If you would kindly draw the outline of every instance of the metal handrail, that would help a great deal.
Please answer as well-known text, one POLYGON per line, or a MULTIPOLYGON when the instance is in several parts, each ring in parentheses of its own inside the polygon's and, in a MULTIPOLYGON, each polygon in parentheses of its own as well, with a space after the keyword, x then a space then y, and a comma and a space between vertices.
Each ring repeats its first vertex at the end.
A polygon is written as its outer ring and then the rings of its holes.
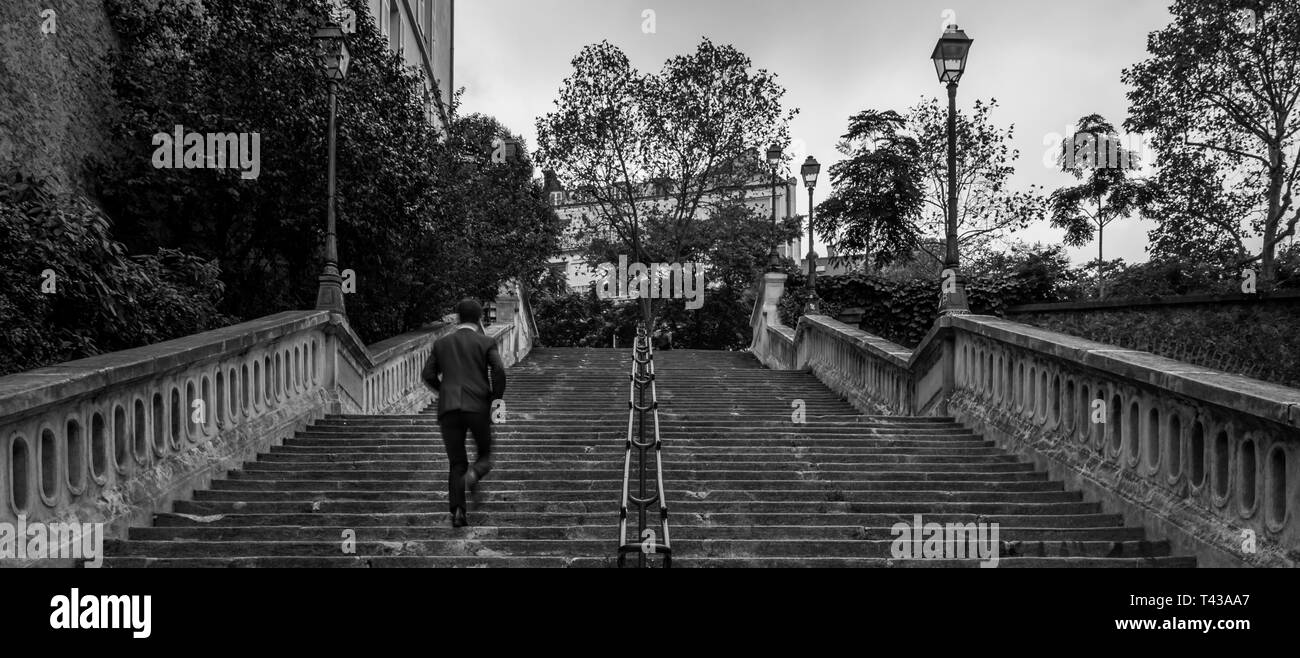
POLYGON ((658 406, 652 341, 644 325, 639 325, 634 342, 630 381, 628 426, 625 447, 624 475, 620 511, 620 533, 618 555, 618 567, 625 567, 628 553, 638 554, 637 566, 643 568, 649 566, 648 554, 662 554, 664 568, 671 567, 672 555, 668 524, 668 510, 664 496, 662 446, 659 430, 658 406), (647 490, 647 450, 655 450, 657 490, 652 494, 647 490), (632 457, 634 447, 638 455, 639 496, 630 496, 632 457), (637 506, 638 532, 632 542, 628 541, 629 502, 637 506), (660 515, 658 536, 647 525, 648 507, 658 502, 660 515), (653 412, 653 442, 646 439, 646 414, 653 412))

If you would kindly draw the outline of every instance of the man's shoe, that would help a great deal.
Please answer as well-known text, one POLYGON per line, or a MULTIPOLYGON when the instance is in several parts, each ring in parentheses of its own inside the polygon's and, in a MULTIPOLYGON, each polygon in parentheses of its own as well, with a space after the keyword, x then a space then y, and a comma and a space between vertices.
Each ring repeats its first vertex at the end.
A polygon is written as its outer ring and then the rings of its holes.
POLYGON ((452 523, 453 527, 458 528, 465 527, 469 525, 465 510, 463 508, 459 508, 452 512, 452 523))

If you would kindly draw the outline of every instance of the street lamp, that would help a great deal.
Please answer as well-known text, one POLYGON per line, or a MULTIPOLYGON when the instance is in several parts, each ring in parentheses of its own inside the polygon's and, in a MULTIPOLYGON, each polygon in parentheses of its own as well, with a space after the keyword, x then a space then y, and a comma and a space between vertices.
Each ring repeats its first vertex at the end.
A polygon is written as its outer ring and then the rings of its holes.
POLYGON ((973 40, 955 25, 950 25, 935 47, 932 57, 940 82, 947 82, 949 105, 947 125, 948 149, 947 157, 948 173, 948 190, 945 271, 939 312, 946 314, 966 314, 968 309, 964 278, 959 271, 960 263, 957 240, 956 126, 956 96, 958 84, 964 72, 969 50, 973 40))
POLYGON ((346 77, 350 61, 345 34, 341 26, 334 24, 328 24, 316 30, 314 38, 317 47, 319 60, 328 83, 329 92, 328 147, 328 182, 327 225, 324 268, 319 280, 316 309, 346 314, 341 277, 338 268, 338 256, 336 232, 336 179, 335 174, 336 132, 336 109, 338 88, 346 77))
POLYGON ((809 202, 808 207, 809 237, 807 299, 804 315, 818 314, 818 300, 815 286, 816 280, 817 256, 814 246, 814 230, 813 226, 814 214, 813 194, 821 167, 814 157, 809 156, 801 167, 801 175, 808 190, 809 202))
MULTIPOLYGON (((772 216, 773 230, 777 231, 777 200, 776 196, 777 178, 777 170, 783 159, 783 149, 778 145, 773 144, 767 151, 766 158, 772 172, 772 216)), ((776 238, 774 233, 771 250, 769 256, 769 271, 777 271, 780 264, 780 258, 777 247, 776 238)))

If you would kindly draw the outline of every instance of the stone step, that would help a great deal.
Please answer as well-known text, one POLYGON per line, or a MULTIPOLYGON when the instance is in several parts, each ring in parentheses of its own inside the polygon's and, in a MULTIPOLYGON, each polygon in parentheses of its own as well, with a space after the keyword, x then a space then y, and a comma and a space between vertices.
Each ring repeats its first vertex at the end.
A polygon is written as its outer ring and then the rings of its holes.
MULTIPOLYGON (((748 446, 695 447, 678 444, 665 444, 664 451, 677 455, 710 456, 720 459, 760 456, 800 457, 826 461, 839 457, 868 454, 888 448, 894 449, 955 447, 962 448, 993 448, 992 442, 977 439, 910 440, 874 439, 859 446, 836 446, 813 448, 774 445, 748 446)), ((445 457, 443 445, 430 441, 418 441, 351 446, 344 448, 333 445, 297 445, 291 440, 283 445, 273 446, 267 454, 282 455, 334 455, 340 460, 351 458, 365 458, 372 455, 389 455, 445 457)), ((585 445, 576 442, 566 444, 516 442, 494 444, 494 453, 503 459, 543 459, 563 455, 580 456, 584 455, 623 456, 626 450, 625 442, 605 444, 585 445)))
MULTIPOLYGON (((349 529, 357 540, 374 541, 516 539, 552 540, 589 540, 616 543, 618 524, 612 520, 604 525, 480 526, 458 529, 444 523, 427 526, 367 526, 353 527, 318 525, 219 525, 163 526, 132 528, 129 534, 131 540, 170 541, 293 541, 338 542, 349 529)), ((809 526, 805 525, 771 526, 745 525, 726 526, 677 524, 671 527, 672 537, 683 539, 742 539, 793 538, 827 540, 891 540, 898 536, 890 527, 867 527, 848 525, 809 526)), ((999 540, 1005 542, 1028 541, 1050 542, 1093 541, 1139 541, 1144 539, 1142 529, 1126 527, 1037 528, 999 526, 999 540)))
MULTIPOLYGON (((105 558, 105 566, 120 568, 447 568, 607 568, 615 566, 615 557, 480 556, 398 557, 277 557, 241 556, 225 558, 105 558)), ((877 558, 848 558, 802 556, 785 558, 674 558, 673 568, 980 568, 979 560, 897 560, 877 558)), ((1194 558, 1172 557, 1144 558, 1007 558, 998 563, 998 568, 1189 568, 1197 566, 1194 558)))
MULTIPOLYGON (((852 480, 744 480, 694 481, 690 489, 680 488, 680 483, 670 480, 669 494, 691 492, 725 490, 757 492, 771 490, 792 491, 903 491, 938 490, 963 491, 1064 491, 1063 482, 1046 480, 1046 473, 1034 480, 902 480, 896 479, 872 481, 852 480)), ((388 492, 393 490, 393 484, 383 481, 327 480, 259 480, 238 479, 212 481, 212 491, 357 491, 388 492)), ((524 491, 573 491, 580 490, 621 491, 621 477, 602 480, 548 480, 540 481, 528 479, 504 480, 492 477, 482 485, 486 493, 524 491)), ((446 491, 446 477, 404 481, 402 491, 446 491)))
MULTIPOLYGON (((580 556, 596 557, 611 554, 615 542, 608 540, 567 539, 510 539, 496 538, 416 539, 388 542, 357 538, 355 542, 355 556, 439 556, 520 555, 561 557, 580 556)), ((671 539, 674 553, 695 558, 778 557, 818 556, 823 557, 890 558, 893 540, 773 539, 716 539, 696 540, 678 536, 671 539)), ((112 540, 114 557, 174 557, 207 558, 225 555, 332 557, 344 554, 341 539, 326 541, 217 541, 197 540, 175 541, 133 540, 125 542, 112 540)), ((1018 557, 1079 557, 1146 558, 1169 556, 1169 544, 1163 541, 1103 541, 1074 540, 1001 542, 1002 559, 1018 557)))
MULTIPOLYGON (((779 437, 693 438, 677 437, 659 437, 665 442, 665 450, 692 448, 708 448, 783 447, 817 449, 843 447, 871 447, 872 440, 859 437, 832 438, 817 436, 791 435, 779 437)), ((550 446, 624 446, 627 439, 626 433, 608 435, 603 437, 590 435, 583 436, 569 435, 559 436, 517 435, 503 436, 499 433, 494 433, 494 441, 499 439, 503 447, 535 447, 543 449, 550 446)), ((426 435, 401 439, 316 436, 312 437, 296 437, 286 440, 284 445, 305 447, 402 446, 420 447, 441 445, 441 437, 426 435)), ((919 439, 940 440, 945 438, 920 436, 919 439)))
MULTIPOLYGON (((664 469, 701 471, 705 469, 725 467, 729 470, 750 471, 870 471, 884 465, 918 464, 970 467, 994 466, 1019 463, 1016 456, 1001 454, 955 454, 945 452, 920 454, 898 453, 864 455, 856 460, 840 462, 815 462, 793 459, 779 460, 756 458, 751 460, 721 461, 705 459, 699 460, 685 460, 670 454, 662 455, 664 469)), ((260 460, 244 464, 244 473, 267 472, 303 472, 334 473, 360 471, 367 472, 391 471, 412 473, 432 469, 445 469, 448 463, 444 458, 403 461, 278 461, 260 460)), ((623 470, 624 459, 552 460, 502 462, 497 465, 503 473, 519 472, 526 473, 536 470, 567 470, 578 471, 623 470)))
MULTIPOLYGON (((747 501, 718 502, 687 500, 671 502, 670 508, 674 514, 699 514, 723 512, 764 512, 810 514, 909 514, 964 513, 990 515, 1007 514, 1064 514, 1097 513, 1101 508, 1096 502, 966 502, 936 499, 917 502, 747 501)), ((432 500, 330 501, 315 500, 298 502, 177 501, 174 505, 174 512, 201 516, 232 513, 410 513, 443 506, 432 500)), ((502 501, 488 500, 480 504, 478 509, 491 512, 504 511, 582 514, 607 513, 618 508, 617 499, 606 498, 569 501, 502 501)))
MULTIPOLYGON (((929 417, 900 417, 857 415, 860 423, 905 428, 938 426, 965 429, 951 418, 929 417)), ((436 425, 436 420, 426 414, 404 415, 380 416, 334 415, 326 416, 325 421, 361 422, 361 424, 374 423, 387 423, 400 424, 409 423, 432 424, 436 425)), ((626 420, 628 408, 624 407, 616 410, 600 409, 598 413, 626 420)), ((714 405, 705 416, 730 413, 719 409, 724 405, 714 405)), ((850 411, 834 415, 853 415, 858 414, 845 404, 850 411)), ((790 413, 783 410, 777 414, 788 419, 790 413)), ((549 411, 552 407, 539 405, 538 410, 549 411)), ((812 418, 818 415, 809 413, 807 417, 812 418)), ((621 403, 626 404, 625 398, 621 403)))
MULTIPOLYGON (((869 428, 841 427, 813 427, 789 424, 762 428, 749 428, 741 425, 731 426, 722 425, 693 427, 688 423, 661 423, 659 425, 659 435, 664 438, 716 437, 720 438, 751 437, 766 439, 787 436, 838 438, 860 438, 865 440, 879 438, 908 438, 913 437, 977 439, 975 435, 967 431, 919 430, 901 431, 869 428)), ((625 437, 627 430, 626 420, 621 426, 612 424, 604 426, 580 425, 541 425, 520 419, 516 422, 493 425, 493 432, 498 435, 534 438, 580 436, 608 436, 625 437)), ((441 439, 440 430, 432 428, 423 431, 415 428, 392 429, 314 428, 295 435, 302 438, 392 438, 441 439)), ((647 432, 653 432, 653 423, 648 423, 647 432)), ((634 420, 633 431, 638 429, 634 420)))
MULTIPOLYGON (((155 514, 155 527, 252 527, 288 525, 356 528, 367 527, 417 527, 450 526, 447 510, 423 510, 418 512, 388 513, 332 512, 266 513, 244 512, 199 515, 175 512, 155 514)), ((712 527, 755 526, 788 526, 811 527, 854 525, 860 527, 891 527, 896 523, 913 524, 914 513, 841 513, 812 515, 786 512, 721 512, 680 514, 670 509, 670 529, 679 525, 712 527)), ((1121 527, 1122 517, 1116 514, 1091 513, 1073 514, 1023 514, 1009 515, 935 512, 925 514, 925 522, 964 524, 982 522, 1026 528, 1089 528, 1104 529, 1121 527)), ((508 526, 524 527, 555 526, 616 525, 619 517, 616 506, 596 513, 574 512, 554 513, 475 509, 473 528, 508 526)))
MULTIPOLYGON (((851 472, 823 474, 811 479, 801 472, 756 473, 748 471, 721 471, 718 477, 710 478, 708 473, 692 473, 692 479, 681 478, 678 473, 671 479, 697 487, 715 480, 719 482, 762 482, 787 485, 805 484, 809 485, 842 486, 858 482, 868 485, 881 482, 951 482, 955 481, 1002 482, 1048 481, 1044 471, 1023 470, 1007 472, 953 471, 918 471, 897 470, 860 473, 851 472)), ((394 480, 406 483, 434 481, 445 482, 446 474, 441 468, 425 472, 395 476, 390 473, 375 474, 363 480, 348 474, 337 474, 331 477, 315 478, 304 476, 279 479, 265 472, 249 473, 242 471, 231 471, 223 481, 236 484, 250 482, 283 482, 287 484, 303 482, 330 482, 379 487, 391 487, 394 480)), ((622 481, 622 472, 603 471, 595 474, 569 474, 564 471, 535 471, 521 474, 505 472, 497 468, 484 484, 507 481, 526 481, 539 488, 559 486, 563 483, 585 482, 622 481)))
MULTIPOLYGON (((856 470, 762 471, 749 469, 741 470, 696 470, 672 469, 671 479, 680 482, 692 482, 704 480, 743 480, 766 479, 801 480, 898 479, 900 473, 925 472, 916 464, 879 464, 872 468, 860 468, 856 470)), ((398 481, 425 480, 446 475, 446 470, 441 468, 418 470, 255 470, 256 462, 249 462, 242 471, 232 471, 227 475, 228 479, 272 480, 329 480, 398 481)), ((616 471, 609 469, 590 471, 543 469, 516 471, 506 468, 494 470, 491 477, 505 479, 558 480, 581 479, 585 480, 622 479, 622 467, 616 471)), ((938 465, 935 470, 948 477, 960 473, 964 477, 968 473, 977 479, 977 474, 997 474, 1032 471, 1033 464, 975 464, 954 463, 938 465)))
MULTIPOLYGON (((751 417, 740 419, 733 416, 720 414, 710 417, 677 418, 665 413, 660 413, 660 428, 670 427, 703 428, 720 427, 729 428, 742 419, 746 428, 793 428, 810 430, 846 428, 861 432, 875 430, 878 435, 896 431, 902 434, 924 430, 930 433, 972 434, 960 425, 938 424, 923 426, 856 422, 849 415, 830 420, 826 417, 808 416, 803 424, 795 425, 788 413, 761 418, 751 417)), ((316 432, 408 432, 415 431, 440 432, 439 424, 433 418, 424 421, 359 423, 355 422, 330 422, 314 423, 312 430, 316 432)), ((540 428, 576 426, 590 426, 599 422, 625 425, 629 416, 626 412, 603 419, 584 416, 561 418, 551 411, 539 411, 534 419, 512 410, 517 420, 508 419, 506 424, 540 428)))
MULTIPOLYGON (((950 418, 865 416, 806 372, 769 372, 747 353, 668 351, 656 356, 658 412, 644 415, 649 433, 658 430, 676 567, 979 567, 979 559, 893 560, 894 524, 912 525, 918 514, 926 524, 999 523, 1000 567, 1189 567, 1195 560, 1170 556, 1170 546, 1113 514, 950 418), (804 424, 792 423, 793 400, 803 400, 804 424)), ((450 528, 446 490, 447 466, 434 406, 398 417, 330 414, 155 517, 153 527, 131 529, 128 541, 111 543, 107 567, 609 567, 616 563, 629 415, 630 350, 537 349, 509 371, 505 422, 494 428, 496 467, 470 513, 471 528, 450 528), (342 555, 344 530, 355 530, 357 555, 342 555)), ((655 454, 650 457, 651 488, 655 488, 655 454)))
MULTIPOLYGON (((1074 502, 1083 500, 1078 491, 973 491, 926 489, 846 490, 796 490, 774 489, 755 490, 711 489, 698 491, 668 489, 668 500, 679 501, 695 500, 714 503, 733 502, 863 502, 928 503, 934 501, 1032 503, 1074 502)), ((344 490, 329 491, 281 489, 261 490, 202 490, 195 492, 193 500, 197 502, 292 502, 345 501, 366 502, 415 501, 432 504, 448 501, 448 493, 444 490, 411 490, 404 489, 377 491, 344 490)), ((535 503, 579 501, 598 499, 619 500, 621 485, 610 488, 566 490, 494 490, 483 498, 485 503, 535 503)))
MULTIPOLYGON (((947 446, 943 447, 896 447, 862 448, 849 455, 832 455, 823 460, 793 453, 759 453, 723 454, 686 451, 662 450, 665 465, 730 464, 735 465, 762 464, 761 468, 783 468, 792 464, 804 469, 825 464, 852 464, 863 460, 907 455, 916 456, 988 458, 1006 462, 1007 456, 994 448, 979 446, 947 446)), ((435 448, 426 450, 360 453, 287 453, 275 451, 257 456, 257 463, 267 465, 276 464, 307 466, 314 464, 356 464, 393 463, 424 467, 448 463, 445 455, 437 455, 435 448)), ((619 467, 624 459, 624 451, 608 450, 594 450, 586 453, 570 452, 548 454, 544 452, 521 454, 494 450, 493 454, 498 465, 507 465, 520 469, 548 466, 555 468, 573 467, 590 468, 619 467)))

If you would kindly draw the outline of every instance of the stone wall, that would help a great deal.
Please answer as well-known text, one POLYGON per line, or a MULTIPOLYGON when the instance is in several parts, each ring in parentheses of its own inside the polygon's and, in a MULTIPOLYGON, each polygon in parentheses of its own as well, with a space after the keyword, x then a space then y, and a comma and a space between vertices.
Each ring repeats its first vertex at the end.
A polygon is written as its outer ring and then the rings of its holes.
POLYGON ((0 172, 14 166, 35 177, 50 179, 58 192, 78 191, 93 196, 93 181, 86 165, 96 159, 111 159, 108 125, 112 100, 109 71, 104 57, 118 47, 118 39, 111 27, 101 0, 3 0, 0 4, 0 172), (42 33, 42 10, 54 9, 56 30, 50 34, 42 33))
POLYGON ((1300 291, 1253 295, 1212 295, 1032 305, 1007 309, 1007 317, 1022 323, 1130 349, 1150 352, 1180 361, 1293 387, 1300 386, 1300 337, 1293 329, 1300 321, 1300 291))

